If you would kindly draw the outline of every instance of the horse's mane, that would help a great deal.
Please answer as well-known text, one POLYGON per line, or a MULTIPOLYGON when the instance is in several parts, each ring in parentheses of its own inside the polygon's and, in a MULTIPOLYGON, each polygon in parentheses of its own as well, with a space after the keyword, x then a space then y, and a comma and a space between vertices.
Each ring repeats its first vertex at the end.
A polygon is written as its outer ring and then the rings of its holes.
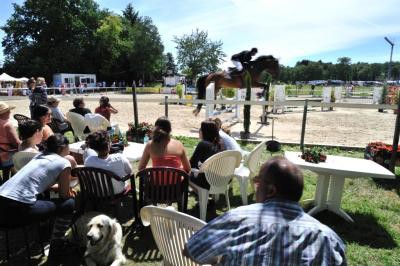
POLYGON ((265 61, 274 61, 278 60, 271 55, 263 55, 258 57, 254 60, 254 62, 265 61))

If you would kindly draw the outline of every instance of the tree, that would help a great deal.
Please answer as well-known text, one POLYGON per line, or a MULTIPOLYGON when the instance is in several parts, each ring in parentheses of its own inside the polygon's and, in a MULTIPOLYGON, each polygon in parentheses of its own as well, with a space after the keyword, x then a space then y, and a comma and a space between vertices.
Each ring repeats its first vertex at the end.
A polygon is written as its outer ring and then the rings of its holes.
POLYGON ((93 61, 94 35, 101 17, 107 13, 100 11, 97 4, 92 0, 27 0, 21 5, 13 4, 14 12, 7 21, 7 23, 1 28, 5 33, 2 44, 4 48, 5 59, 4 68, 15 75, 37 76, 42 75, 49 79, 54 72, 85 72, 89 69, 93 69, 93 61))
POLYGON ((167 53, 165 57, 165 66, 167 74, 172 73, 170 74, 175 74, 176 72, 176 67, 172 53, 167 53))
POLYGON ((214 42, 208 39, 208 33, 197 29, 189 35, 184 35, 181 37, 174 36, 174 42, 178 45, 176 46, 177 52, 177 59, 180 69, 186 73, 189 81, 193 81, 198 75, 216 71, 218 68, 218 63, 222 60, 225 55, 222 50, 222 41, 216 41, 214 42))
POLYGON ((337 71, 337 77, 339 80, 348 81, 352 80, 351 61, 352 60, 348 57, 339 57, 337 61, 338 63, 336 67, 337 71))

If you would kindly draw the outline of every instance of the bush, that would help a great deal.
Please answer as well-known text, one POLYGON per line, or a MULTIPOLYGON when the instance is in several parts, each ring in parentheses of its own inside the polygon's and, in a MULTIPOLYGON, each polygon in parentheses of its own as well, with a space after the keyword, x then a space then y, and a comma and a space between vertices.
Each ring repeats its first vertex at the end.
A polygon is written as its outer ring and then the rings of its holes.
POLYGON ((222 91, 222 95, 227 98, 231 98, 235 97, 236 93, 236 90, 233 88, 223 88, 222 91))
POLYGON ((179 84, 176 85, 176 92, 180 99, 183 97, 183 85, 179 83, 179 84))

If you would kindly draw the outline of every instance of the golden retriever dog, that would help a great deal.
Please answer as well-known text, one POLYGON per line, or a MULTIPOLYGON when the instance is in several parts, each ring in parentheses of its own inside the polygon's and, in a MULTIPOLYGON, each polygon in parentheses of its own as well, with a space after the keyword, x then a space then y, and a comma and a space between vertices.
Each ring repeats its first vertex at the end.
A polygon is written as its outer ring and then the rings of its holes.
POLYGON ((122 253, 122 229, 120 224, 114 219, 112 219, 106 215, 95 213, 88 213, 79 218, 76 224, 78 233, 78 238, 82 244, 84 233, 86 240, 86 251, 84 255, 85 262, 87 266, 98 265, 107 265, 116 266, 125 264, 126 260, 125 256, 122 253), (81 225, 86 224, 86 227, 81 225))

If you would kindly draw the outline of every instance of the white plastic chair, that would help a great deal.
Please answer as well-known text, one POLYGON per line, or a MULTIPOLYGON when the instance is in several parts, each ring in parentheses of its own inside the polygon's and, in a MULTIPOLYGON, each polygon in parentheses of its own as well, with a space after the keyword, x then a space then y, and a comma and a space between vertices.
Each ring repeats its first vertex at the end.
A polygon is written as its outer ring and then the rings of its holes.
POLYGON ((227 151, 223 151, 212 156, 205 161, 201 166, 198 173, 204 173, 207 181, 210 185, 210 189, 208 190, 201 187, 191 182, 190 181, 190 186, 196 190, 199 196, 200 214, 200 220, 206 221, 207 206, 209 194, 213 194, 217 196, 219 194, 225 194, 228 209, 230 209, 229 194, 229 184, 234 175, 235 168, 239 166, 242 157, 240 151, 234 151, 231 150, 227 151))
POLYGON ((28 163, 32 160, 32 158, 39 154, 40 153, 31 152, 19 151, 13 155, 12 160, 15 168, 17 172, 18 171, 28 163))
POLYGON ((68 120, 71 124, 72 129, 73 127, 75 137, 82 141, 86 139, 86 135, 84 132, 85 127, 87 126, 85 122, 84 117, 79 114, 72 112, 68 112, 67 111, 66 116, 68 120))
POLYGON ((158 248, 163 256, 163 265, 199 265, 184 256, 182 254, 185 244, 194 233, 203 227, 206 223, 199 219, 189 215, 173 210, 171 207, 165 208, 154 206, 144 206, 140 212, 141 218, 144 226, 150 225, 152 233, 158 248))
POLYGON ((234 174, 237 178, 239 183, 243 206, 248 204, 248 195, 247 191, 248 185, 248 180, 256 176, 262 152, 265 151, 267 139, 256 146, 247 156, 244 161, 240 165, 240 167, 236 168, 234 174))
POLYGON ((91 132, 94 132, 102 130, 107 130, 108 127, 110 127, 110 123, 106 118, 99 114, 86 114, 84 118, 85 123, 89 128, 91 132))

